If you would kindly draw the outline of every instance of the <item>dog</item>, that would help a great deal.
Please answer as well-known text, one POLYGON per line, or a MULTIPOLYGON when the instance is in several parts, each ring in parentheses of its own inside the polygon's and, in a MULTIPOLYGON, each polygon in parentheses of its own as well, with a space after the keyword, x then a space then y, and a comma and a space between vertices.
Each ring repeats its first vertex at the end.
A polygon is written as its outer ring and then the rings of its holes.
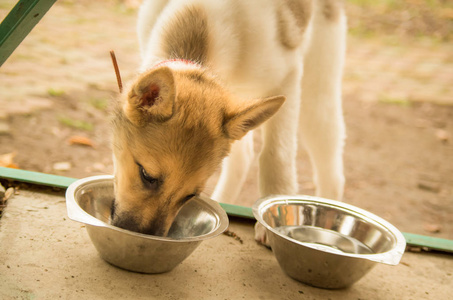
MULTIPOLYGON (((237 197, 245 180, 254 155, 253 146, 253 130, 261 125, 263 144, 259 159, 259 188, 261 196, 298 193, 296 158, 298 148, 306 148, 312 163, 317 196, 340 200, 344 190, 343 155, 345 132, 341 101, 341 81, 345 50, 346 20, 342 0, 336 0, 145 0, 140 7, 138 18, 138 36, 142 61, 138 75, 120 96, 113 117, 113 151, 115 182, 115 199, 112 209, 111 221, 113 225, 142 233, 165 236, 180 208, 193 197, 201 193, 209 177, 222 165, 221 175, 212 195, 213 199, 224 202, 237 197)), ((265 243, 265 235, 258 229, 256 239, 265 243)))

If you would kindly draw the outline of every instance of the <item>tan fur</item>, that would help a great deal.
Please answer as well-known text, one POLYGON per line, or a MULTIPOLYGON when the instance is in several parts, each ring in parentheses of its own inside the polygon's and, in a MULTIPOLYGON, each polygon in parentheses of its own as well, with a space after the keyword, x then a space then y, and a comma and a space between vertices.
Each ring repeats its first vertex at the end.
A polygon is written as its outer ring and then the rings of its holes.
POLYGON ((209 37, 207 19, 205 12, 202 8, 195 6, 189 6, 178 14, 174 16, 172 20, 168 23, 168 27, 163 36, 164 50, 168 58, 183 58, 201 63, 205 63, 207 59, 209 37))
POLYGON ((343 9, 344 4, 343 0, 321 0, 323 3, 323 13, 324 17, 330 21, 335 22, 337 22, 342 14, 341 12, 343 9))
MULTIPOLYGON (((205 182, 228 152, 229 148, 229 139, 223 136, 222 124, 223 119, 219 112, 218 107, 209 107, 202 103, 213 97, 219 95, 219 91, 211 81, 207 84, 203 81, 203 90, 206 98, 199 97, 200 83, 195 81, 193 74, 187 71, 185 75, 174 73, 178 98, 174 104, 174 110, 170 119, 165 121, 158 118, 149 118, 150 110, 131 105, 130 102, 137 102, 134 91, 140 89, 136 87, 148 81, 146 75, 138 78, 137 83, 133 85, 130 93, 135 97, 128 97, 123 104, 124 110, 119 109, 115 118, 114 150, 117 158, 118 167, 121 171, 117 175, 121 184, 117 186, 118 211, 140 211, 140 216, 134 216, 140 228, 147 228, 150 222, 159 222, 158 228, 154 228, 156 234, 166 234, 173 219, 182 204, 179 200, 190 194, 198 194, 203 190, 205 182), (156 193, 148 191, 144 186, 139 176, 137 163, 141 164, 149 174, 163 181, 162 187, 156 193), (203 118, 204 114, 212 114, 217 112, 217 118, 203 118), (145 126, 143 120, 147 120, 145 126)), ((168 68, 162 68, 151 72, 151 76, 171 72, 168 68)), ((212 106, 221 105, 221 102, 212 102, 212 106)), ((162 104, 169 99, 162 99, 162 104)), ((196 74, 202 78, 203 74, 196 74)))
POLYGON ((312 0, 283 0, 277 12, 277 16, 280 42, 285 46, 291 49, 296 48, 302 42, 304 33, 308 25, 312 12, 312 0))
POLYGON ((254 129, 268 119, 274 114, 275 114, 280 107, 283 103, 285 99, 279 95, 275 97, 271 97, 262 101, 256 101, 256 103, 252 103, 245 109, 226 116, 226 121, 225 130, 230 138, 237 140, 241 139, 248 131, 254 129), (250 114, 256 114, 253 118, 247 116, 250 114), (257 115, 256 110, 259 110, 257 115))
POLYGON ((207 180, 218 167, 223 159, 228 153, 233 140, 241 138, 245 133, 270 117, 284 101, 283 97, 252 101, 245 105, 239 103, 221 87, 214 77, 200 69, 174 71, 167 67, 158 67, 138 77, 127 94, 118 105, 114 119, 114 154, 116 158, 116 214, 112 220, 117 226, 131 228, 136 231, 166 235, 175 216, 183 204, 182 200, 188 195, 201 193, 207 180), (143 99, 149 86, 159 82, 163 95, 150 107, 143 106, 143 99), (157 191, 151 191, 144 186, 139 174, 138 164, 142 165, 148 174, 162 182, 157 191), (160 110, 158 106, 169 107, 170 102, 173 111, 160 110))

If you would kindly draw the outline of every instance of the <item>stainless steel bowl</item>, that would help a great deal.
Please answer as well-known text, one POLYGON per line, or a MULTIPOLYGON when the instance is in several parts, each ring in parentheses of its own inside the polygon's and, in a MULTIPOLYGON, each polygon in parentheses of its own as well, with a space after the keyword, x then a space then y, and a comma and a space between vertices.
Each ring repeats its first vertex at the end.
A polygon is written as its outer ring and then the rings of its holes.
POLYGON ((271 196, 257 201, 253 207, 254 216, 266 229, 270 245, 282 269, 291 277, 297 280, 313 286, 332 289, 346 287, 351 285, 362 277, 377 263, 382 263, 392 265, 398 264, 404 252, 406 243, 402 233, 389 223, 378 216, 357 207, 340 202, 316 197, 304 196, 271 196))
POLYGON ((94 245, 104 260, 118 267, 132 271, 146 273, 160 273, 170 271, 191 254, 202 241, 219 235, 228 228, 228 218, 225 212, 217 202, 204 197, 196 197, 183 206, 177 216, 169 232, 168 237, 153 236, 130 231, 110 225, 109 221, 112 202, 114 198, 113 183, 113 176, 94 176, 79 180, 70 185, 66 193, 66 200, 68 216, 73 220, 85 223, 89 235, 94 245))

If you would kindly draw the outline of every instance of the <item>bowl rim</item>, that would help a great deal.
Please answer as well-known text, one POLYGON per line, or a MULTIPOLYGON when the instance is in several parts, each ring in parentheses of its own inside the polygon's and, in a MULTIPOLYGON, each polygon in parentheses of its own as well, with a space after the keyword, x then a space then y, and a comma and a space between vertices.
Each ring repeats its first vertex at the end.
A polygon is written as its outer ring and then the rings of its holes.
POLYGON ((253 213, 258 222, 264 226, 268 230, 287 240, 300 245, 306 247, 319 251, 336 255, 365 259, 376 262, 392 265, 397 265, 400 261, 406 247, 406 241, 403 235, 397 228, 387 221, 372 213, 358 207, 342 202, 319 197, 303 195, 273 195, 258 199, 252 207, 253 213), (324 206, 329 206, 352 214, 380 227, 395 237, 395 245, 388 251, 372 254, 358 254, 342 252, 343 253, 326 251, 325 248, 317 247, 310 243, 301 242, 282 234, 269 225, 263 219, 261 212, 266 208, 276 204, 280 204, 301 203, 301 202, 314 204, 324 206))
POLYGON ((80 207, 75 198, 77 191, 89 184, 101 182, 112 182, 113 185, 114 175, 96 175, 77 180, 68 187, 65 194, 68 217, 72 220, 97 227, 103 227, 133 236, 139 237, 152 240, 177 243, 190 242, 195 242, 202 241, 217 236, 226 231, 229 225, 229 220, 225 211, 218 202, 201 195, 195 197, 190 201, 201 201, 203 204, 208 206, 215 214, 218 222, 216 228, 210 232, 202 235, 179 239, 175 239, 168 237, 157 236, 140 233, 117 227, 107 223, 93 216, 80 207))

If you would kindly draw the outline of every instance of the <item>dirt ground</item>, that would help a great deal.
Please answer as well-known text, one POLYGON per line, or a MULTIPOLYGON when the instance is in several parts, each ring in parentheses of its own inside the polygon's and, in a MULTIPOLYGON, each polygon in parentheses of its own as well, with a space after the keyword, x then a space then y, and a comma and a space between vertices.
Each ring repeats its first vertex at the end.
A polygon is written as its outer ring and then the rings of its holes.
MULTIPOLYGON (((429 6, 421 12, 427 23, 418 24, 419 17, 411 18, 412 10, 404 10, 408 17, 404 13, 384 14, 389 17, 381 22, 377 18, 384 7, 365 7, 358 1, 348 1, 347 6, 351 25, 344 78, 344 110, 348 136, 344 155, 345 161, 346 188, 344 201, 366 209, 390 221, 402 231, 453 239, 453 66, 451 38, 444 25, 452 26, 453 8, 443 6, 441 11, 429 11, 429 6), (446 22, 431 22, 436 14, 446 17, 446 22), (365 8, 370 12, 367 17, 363 17, 365 8)), ((132 1, 64 1, 59 0, 0 70, 0 152, 2 165, 12 164, 24 169, 80 178, 92 175, 112 173, 109 124, 109 109, 111 101, 117 94, 116 81, 108 51, 115 50, 124 81, 133 78, 139 63, 139 56, 135 30, 136 11, 132 1)), ((258 198, 256 178, 257 162, 239 199, 231 199, 231 204, 250 205, 258 198)), ((300 175, 299 180, 302 194, 314 194, 310 166, 306 155, 302 152, 299 157, 300 175)), ((16 1, 7 0, 0 3, 0 18, 4 17, 16 1)), ((215 181, 215 176, 210 182, 207 193, 211 192, 215 181)))

